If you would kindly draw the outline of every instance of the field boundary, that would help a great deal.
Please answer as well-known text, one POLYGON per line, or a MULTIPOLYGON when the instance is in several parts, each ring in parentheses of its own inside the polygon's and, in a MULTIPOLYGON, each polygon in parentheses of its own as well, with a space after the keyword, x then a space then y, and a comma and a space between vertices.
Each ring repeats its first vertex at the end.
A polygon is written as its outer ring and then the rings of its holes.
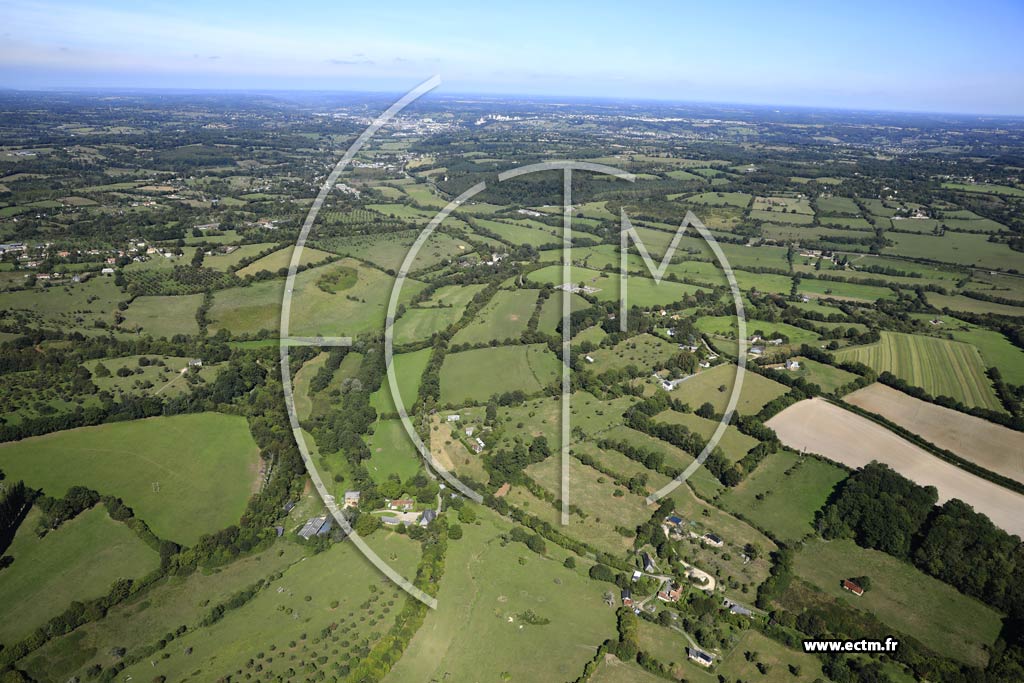
POLYGON ((882 426, 939 458, 968 472, 1017 493, 1024 494, 1024 484, 1015 480, 996 473, 940 447, 931 442, 882 416, 841 400, 834 400, 824 396, 824 399, 840 407, 872 421, 882 426))

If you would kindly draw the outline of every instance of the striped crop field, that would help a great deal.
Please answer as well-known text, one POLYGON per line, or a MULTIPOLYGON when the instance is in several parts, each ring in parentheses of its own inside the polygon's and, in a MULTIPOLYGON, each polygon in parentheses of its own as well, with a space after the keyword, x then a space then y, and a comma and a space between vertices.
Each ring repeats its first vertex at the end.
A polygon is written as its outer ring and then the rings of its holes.
POLYGON ((915 386, 920 387, 933 396, 949 396, 967 405, 1002 410, 986 372, 986 368, 977 349, 969 344, 930 337, 890 332, 881 332, 881 340, 877 343, 838 351, 835 356, 840 360, 861 362, 879 372, 887 371, 915 386))

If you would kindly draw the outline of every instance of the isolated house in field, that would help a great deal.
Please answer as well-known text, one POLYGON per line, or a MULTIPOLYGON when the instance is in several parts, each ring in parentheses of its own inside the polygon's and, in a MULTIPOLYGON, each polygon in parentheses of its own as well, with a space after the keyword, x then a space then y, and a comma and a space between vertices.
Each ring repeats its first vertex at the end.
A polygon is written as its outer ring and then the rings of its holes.
POLYGON ((482 452, 485 447, 485 443, 477 436, 471 444, 473 451, 478 454, 482 452))
POLYGON ((199 368, 203 367, 203 361, 200 359, 192 359, 188 361, 188 368, 199 368))
POLYGON ((796 371, 800 369, 800 362, 794 359, 788 359, 785 363, 786 370, 791 371, 796 371))
POLYGON ((843 579, 842 586, 845 590, 849 591, 858 597, 864 595, 864 589, 860 585, 855 582, 848 579, 843 579))
POLYGON ((715 534, 711 533, 707 533, 702 537, 705 543, 714 547, 721 547, 724 545, 724 541, 720 537, 715 534))
POLYGON ((764 347, 760 346, 752 346, 749 351, 750 354, 756 356, 763 355, 764 351, 764 347))
POLYGON ((419 521, 419 525, 425 527, 437 517, 436 511, 432 509, 427 509, 422 514, 419 521))
POLYGON ((633 600, 631 596, 631 590, 627 588, 623 588, 620 595, 623 606, 633 606, 633 600))
POLYGON ((449 422, 455 422, 460 421, 461 417, 459 414, 451 414, 446 417, 446 421, 449 422))
POLYGON ((589 363, 594 363, 595 361, 593 357, 589 355, 586 355, 585 358, 586 362, 589 363))
POLYGON ((636 582, 642 577, 642 573, 638 570, 634 570, 632 574, 631 580, 635 583, 636 582))
POLYGON ((359 491, 346 491, 344 495, 344 507, 348 508, 351 507, 358 507, 360 500, 361 495, 359 491))
POLYGON ((687 652, 688 658, 698 664, 705 667, 710 667, 714 661, 712 656, 708 653, 697 648, 688 647, 687 652))
POLYGON ((666 391, 673 391, 688 378, 678 378, 670 380, 661 380, 661 387, 666 391))

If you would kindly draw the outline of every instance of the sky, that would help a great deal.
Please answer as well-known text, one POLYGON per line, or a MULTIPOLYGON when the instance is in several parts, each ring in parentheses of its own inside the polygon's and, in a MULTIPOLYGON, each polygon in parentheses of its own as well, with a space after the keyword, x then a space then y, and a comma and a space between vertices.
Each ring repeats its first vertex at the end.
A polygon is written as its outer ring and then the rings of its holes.
POLYGON ((268 90, 404 91, 437 73, 444 81, 439 93, 510 94, 802 106, 875 110, 1024 115, 1024 1, 1003 1, 811 2, 694 2, 535 0, 495 3, 461 0, 311 1, 234 1, 0 0, 0 88, 144 88, 268 90))

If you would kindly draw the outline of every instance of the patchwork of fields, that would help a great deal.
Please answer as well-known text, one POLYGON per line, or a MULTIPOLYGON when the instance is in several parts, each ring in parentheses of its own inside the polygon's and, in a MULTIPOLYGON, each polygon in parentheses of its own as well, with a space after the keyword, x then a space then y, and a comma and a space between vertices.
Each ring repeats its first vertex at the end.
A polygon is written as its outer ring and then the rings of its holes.
POLYGON ((969 504, 977 511, 986 515, 998 526, 1012 534, 1024 536, 1024 518, 1019 513, 1024 507, 1024 496, 961 469, 908 442, 874 422, 819 398, 797 402, 765 423, 775 431, 783 443, 794 450, 817 453, 851 468, 859 468, 873 461, 885 463, 904 476, 922 486, 935 486, 940 503, 956 497, 969 504))
POLYGON ((1024 661, 1013 626, 1023 561, 1010 538, 964 514, 886 507, 906 482, 865 465, 877 461, 948 499, 959 498, 1007 532, 1024 536, 1024 496, 933 455, 852 409, 868 410, 993 473, 1024 483, 1024 432, 913 398, 879 383, 835 399, 870 368, 1019 428, 1024 381, 1024 269, 1019 120, 850 113, 599 103, 432 99, 362 144, 325 196, 313 199, 335 152, 349 145, 381 99, 178 96, 44 96, 18 91, 0 133, 0 555, 0 672, 9 663, 39 681, 541 681, 747 683, 1000 680, 1024 661), (402 265, 408 273, 395 312, 393 376, 412 424, 439 462, 484 496, 483 506, 453 492, 428 470, 398 415, 384 354, 385 314, 402 265), (859 626, 914 639, 907 657, 851 657, 848 663, 801 652, 803 637, 857 637, 859 626), (552 170, 510 178, 502 171, 532 160, 580 157, 632 172, 631 182, 590 172, 569 175, 574 246, 563 246, 564 178, 552 170), (724 260, 732 269, 746 316, 746 337, 783 338, 746 359, 778 372, 740 372, 738 328, 724 260), (898 533, 903 509, 927 519, 899 557, 864 549, 872 534, 898 533), (310 537, 326 508, 306 469, 312 464, 359 534, 344 536, 336 525, 310 537), (55 501, 74 485, 121 498, 137 519, 55 501), (373 564, 430 581, 437 608, 423 609, 373 564), (286 294, 290 336, 352 336, 351 347, 278 347, 286 294), (681 480, 743 382, 712 461, 681 480), (570 302, 573 363, 562 365, 563 300, 570 302), (405 263, 426 224, 446 205, 453 211, 405 263), (309 236, 290 292, 285 277, 300 232, 309 236), (675 606, 655 597, 664 574, 682 585, 675 606), (689 210, 703 221, 714 241, 678 227, 689 210), (620 255, 621 217, 628 215, 638 239, 620 255), (709 669, 686 658, 697 644, 715 657, 709 669), (284 410, 281 381, 291 376, 295 416, 284 410), (857 598, 839 583, 863 575, 868 592, 857 598), (44 496, 28 502, 12 483, 22 479, 44 496), (632 628, 624 587, 644 609, 632 628), (639 244, 666 269, 655 279, 639 244), (569 381, 568 424, 563 422, 562 377, 569 381), (599 645, 618 640, 624 643, 595 661, 599 645), (306 442, 311 460, 298 460, 293 441, 306 442), (726 599, 760 610, 731 614, 726 599))

